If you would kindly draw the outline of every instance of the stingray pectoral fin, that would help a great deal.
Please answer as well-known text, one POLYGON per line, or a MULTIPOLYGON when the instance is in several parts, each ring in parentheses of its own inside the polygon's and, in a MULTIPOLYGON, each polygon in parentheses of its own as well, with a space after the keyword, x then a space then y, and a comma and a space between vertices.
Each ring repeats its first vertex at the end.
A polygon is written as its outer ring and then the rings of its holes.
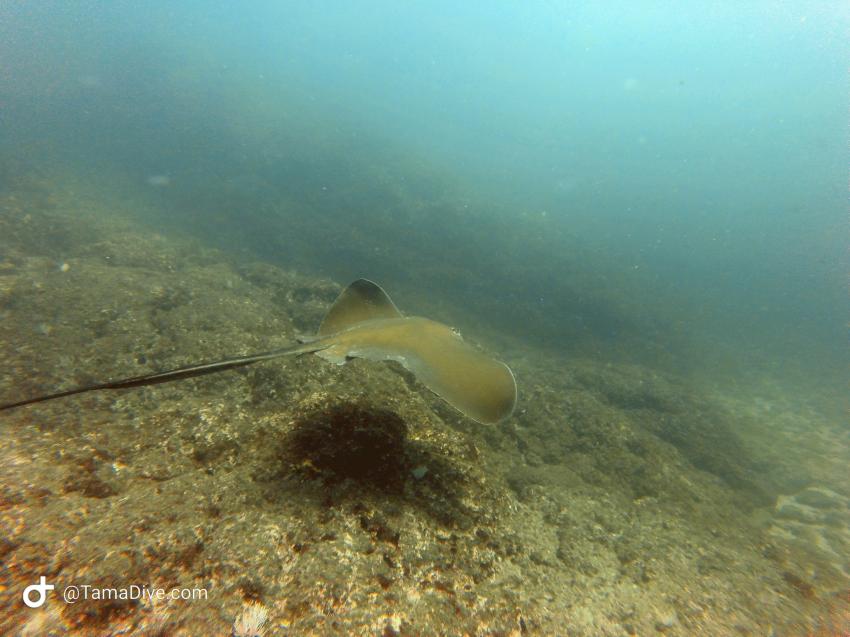
POLYGON ((510 416, 514 409, 517 398, 517 388, 513 374, 508 366, 479 352, 459 339, 453 339, 436 347, 432 346, 415 353, 407 352, 403 359, 397 359, 427 387, 451 405, 472 419, 485 424, 496 423, 510 416))
POLYGON ((358 279, 349 285, 337 298, 320 325, 317 334, 320 337, 336 333, 368 320, 383 319, 397 319, 403 317, 386 292, 375 283, 366 279, 358 279))

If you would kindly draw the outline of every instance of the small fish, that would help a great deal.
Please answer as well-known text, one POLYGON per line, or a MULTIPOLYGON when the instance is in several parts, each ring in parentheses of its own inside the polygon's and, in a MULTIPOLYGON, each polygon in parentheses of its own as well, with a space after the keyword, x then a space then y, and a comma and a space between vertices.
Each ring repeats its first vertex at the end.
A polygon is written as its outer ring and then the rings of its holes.
POLYGON ((160 175, 153 175, 149 176, 146 180, 147 184, 153 187, 161 188, 168 187, 171 183, 171 178, 167 175, 158 174, 160 175))
POLYGON ((459 333, 451 327, 423 317, 406 317, 401 314, 385 291, 380 286, 366 279, 359 279, 348 286, 338 297, 324 318, 315 336, 301 339, 300 343, 272 351, 183 367, 176 369, 81 387, 0 406, 2 410, 95 390, 121 389, 155 384, 214 373, 285 356, 313 353, 328 361, 342 365, 354 357, 375 361, 394 360, 411 372, 429 389, 466 416, 480 423, 495 423, 512 415, 517 399, 517 389, 513 374, 507 365, 491 358, 464 342, 459 333))

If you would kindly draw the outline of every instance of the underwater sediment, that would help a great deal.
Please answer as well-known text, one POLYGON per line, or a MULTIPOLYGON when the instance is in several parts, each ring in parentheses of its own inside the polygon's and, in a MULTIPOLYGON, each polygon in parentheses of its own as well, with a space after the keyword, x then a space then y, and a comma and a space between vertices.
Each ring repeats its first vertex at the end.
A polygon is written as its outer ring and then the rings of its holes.
MULTIPOLYGON (((1 632, 26 635, 222 635, 232 634, 298 635, 797 635, 838 626, 846 610, 848 535, 845 435, 830 420, 797 408, 791 397, 759 403, 728 395, 643 366, 587 358, 571 359, 485 327, 475 334, 514 368, 521 393, 514 418, 491 427, 469 421, 436 398, 398 365, 357 360, 340 367, 312 357, 284 360, 198 379, 114 394, 89 394, 3 413, 0 488, 1 632), (129 586, 206 591, 204 599, 154 601, 123 599, 62 602, 57 592, 81 584, 105 589, 129 586), (35 611, 20 603, 23 590, 42 576, 57 587, 43 607, 35 611), (799 455, 801 418, 808 418, 805 456, 799 455), (757 444, 767 426, 773 431, 773 445, 757 444)), ((272 350, 315 328, 344 283, 224 253, 179 237, 163 237, 114 208, 102 215, 83 197, 47 180, 24 179, 7 185, 0 203, 0 396, 4 401, 109 377, 130 376, 231 353, 272 350)))

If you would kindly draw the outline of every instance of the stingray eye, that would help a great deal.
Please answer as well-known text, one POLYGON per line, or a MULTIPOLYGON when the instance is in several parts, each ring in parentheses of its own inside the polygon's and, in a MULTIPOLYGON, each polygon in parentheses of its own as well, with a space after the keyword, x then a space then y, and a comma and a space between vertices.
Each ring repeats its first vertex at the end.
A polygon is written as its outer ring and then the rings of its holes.
POLYGON ((452 334, 456 337, 462 340, 462 336, 460 332, 457 328, 452 327, 451 330, 452 334))

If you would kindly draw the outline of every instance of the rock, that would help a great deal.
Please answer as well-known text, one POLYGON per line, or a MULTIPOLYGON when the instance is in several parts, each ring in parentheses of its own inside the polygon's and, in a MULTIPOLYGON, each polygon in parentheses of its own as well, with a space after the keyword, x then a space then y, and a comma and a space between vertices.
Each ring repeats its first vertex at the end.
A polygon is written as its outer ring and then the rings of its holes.
POLYGON ((677 617, 675 611, 671 611, 668 613, 662 613, 655 622, 655 627, 657 631, 664 632, 673 627, 677 622, 677 617))
POLYGON ((777 516, 782 518, 796 520, 803 523, 812 524, 821 522, 823 517, 823 513, 809 506, 800 503, 792 496, 778 496, 775 508, 775 512, 777 516))
POLYGON ((821 509, 838 508, 846 508, 848 505, 848 499, 826 488, 820 487, 809 487, 797 494, 794 498, 797 502, 804 505, 821 509))

